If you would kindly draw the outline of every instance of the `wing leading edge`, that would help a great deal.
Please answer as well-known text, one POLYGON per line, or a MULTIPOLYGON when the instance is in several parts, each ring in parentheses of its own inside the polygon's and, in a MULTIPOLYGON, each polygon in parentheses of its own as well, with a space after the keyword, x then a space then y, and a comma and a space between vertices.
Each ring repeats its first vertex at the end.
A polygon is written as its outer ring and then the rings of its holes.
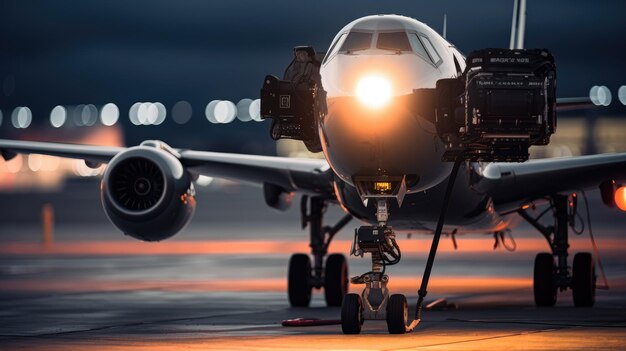
MULTIPOLYGON (((181 163, 191 173, 195 175, 203 175, 259 185, 267 183, 278 186, 287 191, 299 191, 318 194, 332 194, 332 172, 325 160, 235 154, 187 150, 174 150, 181 163)), ((0 151, 5 159, 10 159, 16 154, 41 154, 62 157, 80 159, 93 163, 107 163, 119 153, 127 150, 127 148, 41 142, 6 140, 0 139, 0 151)))
POLYGON ((621 179, 626 177, 626 153, 615 153, 584 156, 556 158, 551 159, 533 160, 522 163, 491 163, 483 171, 483 178, 481 187, 491 195, 498 210, 504 212, 514 209, 529 201, 561 192, 581 189, 585 190, 597 187, 604 181, 612 179, 621 179))

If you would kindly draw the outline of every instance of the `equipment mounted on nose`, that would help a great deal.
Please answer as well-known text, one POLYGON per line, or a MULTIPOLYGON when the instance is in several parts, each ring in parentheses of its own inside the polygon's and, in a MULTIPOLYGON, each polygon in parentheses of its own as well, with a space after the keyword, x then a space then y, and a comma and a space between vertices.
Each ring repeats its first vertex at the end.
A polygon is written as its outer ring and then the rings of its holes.
POLYGON ((438 80, 435 89, 420 89, 414 91, 415 105, 423 105, 419 102, 427 101, 435 105, 435 115, 431 117, 436 125, 437 133, 445 145, 444 161, 455 161, 459 155, 465 160, 476 161, 488 161, 523 162, 529 159, 528 148, 533 145, 547 145, 556 128, 556 70, 553 56, 546 49, 483 49, 471 53, 467 59, 467 65, 463 74, 456 78, 438 80))
POLYGON ((294 48, 294 58, 285 71, 283 81, 272 75, 266 76, 261 91, 261 115, 263 119, 272 118, 272 123, 270 134, 273 140, 286 139, 302 140, 310 152, 322 152, 320 139, 317 133, 318 120, 326 114, 326 93, 322 88, 320 73, 320 63, 312 46, 299 46, 294 48))

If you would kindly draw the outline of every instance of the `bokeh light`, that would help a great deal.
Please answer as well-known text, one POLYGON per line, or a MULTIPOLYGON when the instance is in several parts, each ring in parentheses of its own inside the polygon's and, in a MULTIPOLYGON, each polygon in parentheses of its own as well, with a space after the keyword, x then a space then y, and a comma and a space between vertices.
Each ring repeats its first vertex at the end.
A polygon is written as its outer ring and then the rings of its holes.
POLYGON ((196 183, 197 185, 205 187, 211 184, 212 183, 214 178, 208 176, 200 175, 196 181, 196 183))
POLYGON ((79 176, 84 177, 91 177, 101 175, 103 172, 105 167, 106 166, 102 165, 94 169, 87 166, 83 160, 74 160, 72 168, 74 173, 79 176))
POLYGON ((180 124, 185 124, 191 119, 193 111, 191 104, 188 102, 183 100, 177 102, 172 108, 172 117, 175 123, 180 124))
POLYGON ((13 158, 12 159, 5 162, 5 165, 9 173, 17 173, 21 171, 23 164, 23 157, 20 153, 13 158))
POLYGON ((599 86, 595 85, 590 89, 589 96, 592 102, 597 106, 609 106, 612 100, 612 96, 610 90, 605 86, 599 86))
POLYGON ((42 155, 35 154, 31 154, 29 155, 28 156, 28 166, 31 171, 35 172, 39 171, 42 167, 43 162, 43 158, 42 155))
POLYGON ((237 107, 232 101, 222 100, 215 104, 214 111, 214 116, 217 123, 222 123, 224 124, 232 122, 236 118, 237 112, 237 107))
POLYGON ((100 113, 100 119, 102 124, 106 126, 111 126, 117 123, 119 116, 119 109, 116 104, 112 103, 107 103, 101 108, 100 113))
POLYGON ((252 99, 244 98, 238 102, 236 106, 237 110, 237 119, 238 119, 243 122, 247 122, 252 120, 250 113, 250 106, 252 102, 252 99))
POLYGON ((32 121, 32 114, 31 110, 27 107, 17 107, 13 110, 12 117, 12 123, 14 127, 19 129, 28 128, 32 121))
POLYGON ((81 112, 81 120, 83 125, 86 126, 92 126, 97 122, 98 116, 98 111, 94 104, 87 104, 89 105, 84 105, 81 112))
POLYGON ((252 120, 257 121, 255 122, 260 122, 262 121, 261 117, 260 106, 260 99, 257 99, 253 100, 249 107, 249 112, 252 120))
POLYGON ((163 123, 165 121, 167 114, 167 110, 163 104, 159 102, 152 104, 156 107, 157 111, 157 117, 154 123, 155 125, 159 125, 163 123))
POLYGON ((208 103, 205 109, 205 115, 208 121, 212 123, 218 123, 216 119, 215 118, 214 111, 215 105, 221 100, 214 100, 208 103))
MULTIPOLYGON (((618 90, 618 98, 621 104, 626 105, 626 85, 622 85, 618 90)), ((0 114, 0 121, 1 119, 1 112, 0 114)), ((1 125, 1 121, 0 123, 1 125)))
POLYGON ((130 107, 129 112, 129 119, 133 125, 139 125, 140 123, 138 117, 138 110, 142 103, 138 102, 137 102, 130 107))
POLYGON ((62 126, 65 122, 67 117, 67 113, 66 109, 62 106, 58 105, 53 108, 50 113, 50 122, 53 127, 58 128, 62 126))

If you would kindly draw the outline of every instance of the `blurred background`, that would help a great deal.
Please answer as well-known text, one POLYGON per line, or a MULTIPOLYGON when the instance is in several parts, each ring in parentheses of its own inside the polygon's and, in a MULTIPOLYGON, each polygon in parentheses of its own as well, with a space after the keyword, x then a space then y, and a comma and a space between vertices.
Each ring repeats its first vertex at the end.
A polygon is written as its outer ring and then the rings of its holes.
MULTIPOLYGON (((269 122, 258 121, 258 97, 263 77, 268 74, 280 75, 291 60, 293 45, 312 45, 320 52, 326 51, 336 33, 347 23, 366 14, 395 13, 413 17, 442 32, 444 13, 447 17, 447 39, 466 54, 481 47, 508 47, 513 1, 325 1, 305 2, 283 1, 168 1, 158 0, 123 2, 97 1, 57 1, 0 1, 0 138, 68 142, 101 145, 135 145, 146 139, 160 139, 176 147, 216 151, 289 156, 307 155, 299 142, 273 142, 269 136, 269 122)), ((596 2, 582 1, 528 1, 525 46, 551 49, 558 66, 558 97, 587 96, 592 85, 606 85, 613 94, 610 106, 594 110, 560 114, 557 131, 550 146, 531 149, 534 158, 626 151, 626 87, 626 66, 623 61, 626 56, 626 2, 620 0, 596 2)), ((58 237, 77 229, 76 224, 103 224, 102 231, 111 232, 100 206, 98 192, 100 169, 92 170, 79 161, 33 155, 0 162, 0 239, 20 241, 39 234, 42 204, 52 203, 56 212, 58 237)), ((199 182, 199 206, 190 236, 204 238, 206 223, 226 229, 243 214, 245 221, 273 224, 277 232, 298 233, 297 210, 285 217, 265 207, 260 190, 203 177, 199 182)))

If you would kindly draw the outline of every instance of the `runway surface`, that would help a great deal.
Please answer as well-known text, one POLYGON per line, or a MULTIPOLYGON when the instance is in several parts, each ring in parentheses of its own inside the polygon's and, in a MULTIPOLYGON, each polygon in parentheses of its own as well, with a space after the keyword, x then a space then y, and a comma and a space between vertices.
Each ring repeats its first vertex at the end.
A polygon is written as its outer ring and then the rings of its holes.
MULTIPOLYGON (((286 266, 290 253, 307 250, 306 232, 300 232, 296 211, 281 215, 264 208, 260 194, 212 192, 206 194, 214 205, 237 206, 242 220, 232 221, 229 210, 209 206, 199 210, 199 219, 175 240, 149 244, 125 238, 94 214, 91 220, 57 221, 54 245, 41 245, 39 224, 3 215, 0 231, 0 349, 57 350, 79 349, 86 350, 166 349, 265 350, 311 349, 320 350, 378 350, 569 349, 626 349, 626 240, 620 232, 624 219, 623 214, 598 211, 594 227, 611 289, 598 291, 596 307, 574 308, 570 292, 560 293, 556 308, 535 308, 532 299, 532 263, 535 253, 548 249, 544 241, 528 227, 521 227, 516 233, 517 250, 492 249, 493 239, 488 236, 459 238, 459 250, 454 250, 450 240, 444 238, 435 268, 427 302, 443 297, 457 308, 428 310, 416 332, 406 335, 387 335, 385 322, 366 321, 362 335, 344 336, 338 326, 289 328, 280 326, 281 320, 302 317, 328 319, 339 319, 340 309, 324 307, 323 294, 315 292, 311 309, 290 308, 286 296, 286 266), (602 222, 615 214, 615 220, 602 222)), ((407 294, 413 306, 429 243, 426 237, 399 239, 404 251, 402 264, 388 268, 391 292, 407 294)), ((348 252, 351 228, 343 231, 331 248, 332 252, 348 252)), ((588 236, 573 236, 571 253, 590 250, 588 236)), ((80 211, 66 196, 64 202, 51 195, 50 202, 59 201, 57 213, 80 211)), ((350 258, 351 275, 368 270, 366 259, 350 258)), ((3 195, 0 205, 6 207, 14 195, 3 195)), ((341 213, 333 208, 328 218, 337 218, 341 213)), ((352 286, 351 291, 360 291, 360 286, 352 286)))

